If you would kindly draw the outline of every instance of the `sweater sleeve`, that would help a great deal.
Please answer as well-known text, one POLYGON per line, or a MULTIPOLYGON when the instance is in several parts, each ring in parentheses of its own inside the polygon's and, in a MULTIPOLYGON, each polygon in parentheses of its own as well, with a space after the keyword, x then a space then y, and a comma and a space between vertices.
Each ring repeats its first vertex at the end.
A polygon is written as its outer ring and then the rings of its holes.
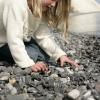
POLYGON ((34 62, 28 55, 26 49, 25 51, 25 46, 23 40, 23 30, 24 20, 25 14, 25 10, 22 5, 20 1, 24 1, 22 0, 8 0, 8 3, 6 3, 4 8, 3 15, 3 21, 5 29, 6 29, 7 41, 8 44, 13 58, 16 64, 21 67, 24 68, 28 67, 34 64, 34 62))
POLYGON ((35 37, 37 42, 46 53, 56 61, 58 60, 58 57, 59 59, 62 55, 66 55, 66 54, 55 42, 52 35, 50 34, 50 30, 48 26, 49 25, 44 24, 46 23, 41 23, 38 29, 35 34, 35 37))

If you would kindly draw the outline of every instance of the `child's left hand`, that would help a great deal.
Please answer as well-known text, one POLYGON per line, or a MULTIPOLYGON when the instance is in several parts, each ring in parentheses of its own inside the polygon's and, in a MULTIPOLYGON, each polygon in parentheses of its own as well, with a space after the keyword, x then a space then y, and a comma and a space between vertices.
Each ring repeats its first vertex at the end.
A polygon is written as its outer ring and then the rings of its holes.
POLYGON ((79 65, 74 61, 67 57, 67 55, 64 55, 60 57, 58 61, 58 63, 59 63, 61 67, 63 67, 65 63, 69 63, 70 64, 75 66, 71 68, 75 69, 78 68, 79 70, 79 65))

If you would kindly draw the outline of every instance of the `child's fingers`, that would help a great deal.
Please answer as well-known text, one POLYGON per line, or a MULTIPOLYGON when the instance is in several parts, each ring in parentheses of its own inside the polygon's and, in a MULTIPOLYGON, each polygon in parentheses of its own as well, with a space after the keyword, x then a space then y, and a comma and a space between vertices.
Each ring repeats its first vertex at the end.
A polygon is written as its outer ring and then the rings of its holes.
POLYGON ((32 66, 31 68, 32 72, 37 72, 37 69, 36 68, 32 66))

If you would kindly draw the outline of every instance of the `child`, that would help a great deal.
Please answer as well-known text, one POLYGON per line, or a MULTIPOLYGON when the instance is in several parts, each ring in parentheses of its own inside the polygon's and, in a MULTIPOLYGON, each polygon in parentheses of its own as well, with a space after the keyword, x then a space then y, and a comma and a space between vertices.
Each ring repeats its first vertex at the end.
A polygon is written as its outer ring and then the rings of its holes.
POLYGON ((66 62, 67 62, 75 66, 76 68, 79 65, 67 57, 66 53, 57 46, 50 33, 49 27, 48 25, 56 26, 59 24, 59 20, 64 22, 64 34, 66 33, 67 29, 67 23, 69 8, 70 0, 0 0, 0 45, 0 58, 1 60, 5 60, 10 62, 14 62, 19 66, 22 68, 26 68, 29 67, 31 68, 33 72, 42 71, 44 71, 43 72, 48 70, 47 65, 44 63, 48 60, 49 56, 55 59, 55 61, 59 62, 62 67, 66 62))

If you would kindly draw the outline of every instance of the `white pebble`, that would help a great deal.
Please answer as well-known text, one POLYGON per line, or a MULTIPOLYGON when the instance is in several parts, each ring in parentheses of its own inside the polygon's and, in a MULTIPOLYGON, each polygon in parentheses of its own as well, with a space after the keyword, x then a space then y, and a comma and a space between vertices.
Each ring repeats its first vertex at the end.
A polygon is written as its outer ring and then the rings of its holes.
POLYGON ((89 97, 91 95, 91 91, 90 90, 86 92, 83 96, 85 97, 89 97))
POLYGON ((5 81, 9 79, 10 75, 10 74, 5 72, 1 72, 0 75, 0 80, 5 81))
POLYGON ((86 99, 88 100, 95 100, 93 96, 91 96, 86 99))
POLYGON ((77 99, 80 95, 80 91, 76 89, 72 90, 72 91, 68 93, 68 96, 73 99, 77 99))
POLYGON ((12 95, 16 94, 17 93, 17 89, 16 88, 12 86, 13 85, 9 83, 5 85, 7 86, 7 87, 10 91, 12 95))
POLYGON ((71 75, 75 73, 67 67, 63 68, 70 74, 71 74, 71 75))
POLYGON ((60 78, 60 81, 64 84, 68 82, 69 81, 65 78, 60 78))
POLYGON ((58 75, 56 74, 51 74, 50 77, 53 78, 58 78, 58 75))
POLYGON ((71 50, 67 52, 67 53, 72 55, 76 53, 76 51, 75 50, 71 50))
POLYGON ((77 63, 81 62, 77 59, 75 59, 75 62, 77 63))
POLYGON ((58 70, 60 72, 64 72, 64 69, 62 68, 58 68, 60 67, 56 68, 56 70, 58 70))

